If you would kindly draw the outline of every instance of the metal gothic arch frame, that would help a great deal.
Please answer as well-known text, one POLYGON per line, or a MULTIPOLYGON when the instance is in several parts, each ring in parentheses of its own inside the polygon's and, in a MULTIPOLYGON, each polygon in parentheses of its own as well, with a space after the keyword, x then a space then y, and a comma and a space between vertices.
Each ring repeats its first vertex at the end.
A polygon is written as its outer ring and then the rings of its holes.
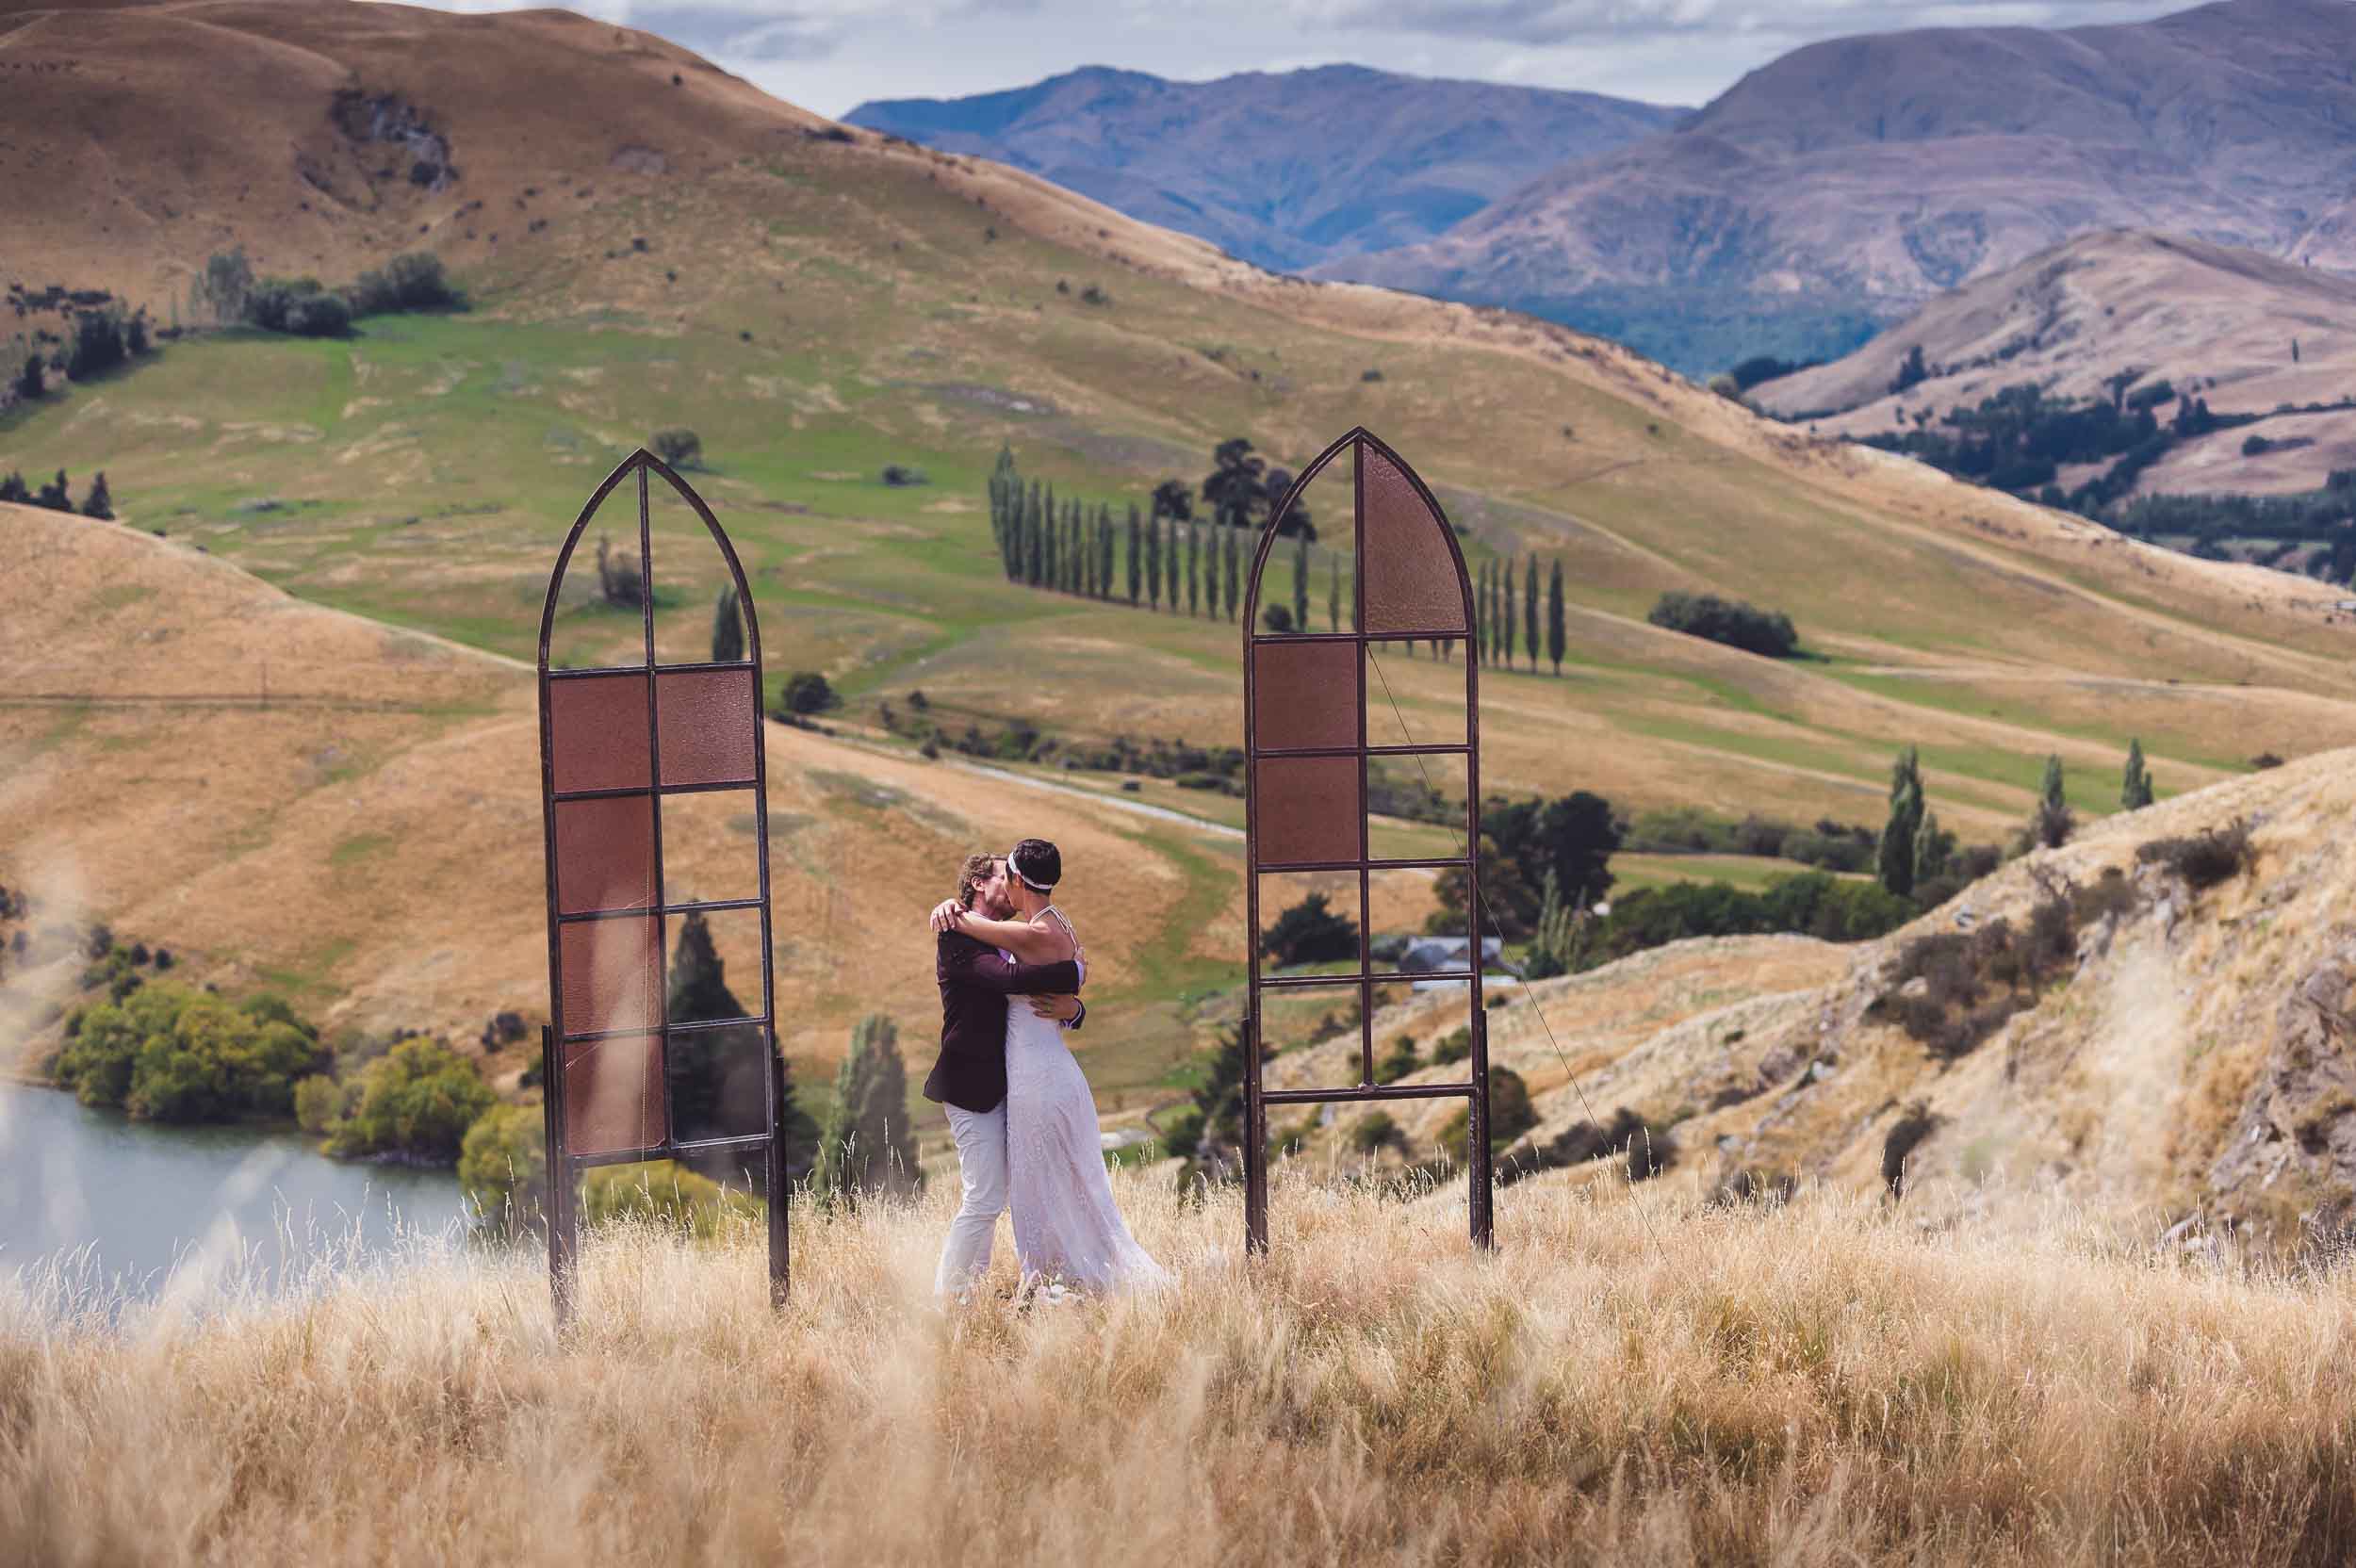
POLYGON ((772 1302, 784 1301, 788 1279, 786 1148, 779 1110, 782 1075, 776 1037, 760 632, 749 586, 731 543, 702 498, 668 466, 642 448, 621 463, 594 491, 564 541, 549 580, 539 628, 537 663, 551 1024, 543 1030, 544 1129, 548 1168, 548 1241, 552 1288, 560 1319, 569 1317, 580 1228, 578 1180, 591 1167, 677 1156, 759 1153, 766 1181, 772 1302), (549 668, 560 590, 581 537, 613 491, 635 476, 642 662, 581 669, 549 668), (744 637, 743 659, 664 664, 655 648, 656 561, 648 495, 650 475, 671 486, 716 545, 736 593, 744 637), (753 818, 753 897, 673 899, 664 878, 663 803, 685 795, 749 792, 753 818), (760 1008, 726 1018, 670 1018, 669 975, 674 923, 736 909, 759 912, 760 1008), (681 1128, 682 1063, 700 1063, 694 1094, 701 1122, 681 1128))
POLYGON ((1471 584, 1453 531, 1429 487, 1390 447, 1360 426, 1335 441, 1304 468, 1272 512, 1252 562, 1243 615, 1249 956, 1244 1147, 1248 1249, 1268 1250, 1267 1106, 1273 1104, 1462 1098, 1466 1102, 1470 1232, 1475 1244, 1493 1246, 1493 1170, 1489 1146, 1488 1061, 1481 988, 1483 908, 1477 854, 1480 801, 1478 663, 1469 645, 1475 623, 1471 584), (1467 878, 1465 967, 1415 976, 1469 987, 1470 1080, 1427 1084, 1377 1084, 1373 1053, 1374 988, 1403 977, 1373 969, 1367 923, 1374 872, 1453 867, 1467 878), (1350 464, 1353 508, 1350 630, 1272 632, 1257 630, 1263 577, 1285 518, 1322 470, 1344 459, 1350 464), (1263 975, 1261 881, 1264 873, 1353 873, 1357 882, 1358 966, 1355 974, 1263 975), (1463 756, 1466 790, 1460 856, 1383 859, 1371 855, 1366 813, 1369 758, 1463 756), (1366 685, 1374 644, 1464 643, 1464 743, 1371 744, 1366 685), (1355 988, 1359 1004, 1360 1080, 1356 1085, 1270 1090, 1264 1084, 1263 998, 1268 991, 1293 988, 1355 988))

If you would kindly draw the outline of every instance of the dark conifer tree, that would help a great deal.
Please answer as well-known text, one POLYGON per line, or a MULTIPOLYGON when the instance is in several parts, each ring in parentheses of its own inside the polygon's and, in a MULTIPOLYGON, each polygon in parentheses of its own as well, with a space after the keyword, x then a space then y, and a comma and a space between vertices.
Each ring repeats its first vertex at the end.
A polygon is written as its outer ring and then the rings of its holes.
POLYGON ((20 472, 12 470, 4 477, 0 477, 0 502, 29 504, 32 499, 32 493, 20 472))
POLYGON ((1134 609, 1143 603, 1143 564, 1140 552, 1143 541, 1141 513, 1133 500, 1128 507, 1126 533, 1125 583, 1128 602, 1134 609))
POLYGON ((1561 665, 1566 650, 1566 629, 1562 563, 1558 557, 1553 563, 1549 580, 1548 601, 1547 651, 1557 678, 1561 673, 1561 665))
POLYGON ((1187 612, 1190 617, 1200 613, 1201 584, 1199 557, 1201 548, 1200 531, 1196 525, 1186 524, 1186 578, 1187 612))
POLYGON ((69 483, 66 472, 60 467, 54 481, 43 485, 35 498, 35 504, 58 512, 71 513, 74 510, 69 495, 69 483))
POLYGON ((1148 607, 1157 612, 1161 610, 1163 577, 1163 554, 1161 518, 1158 512, 1153 512, 1145 518, 1143 543, 1145 551, 1144 573, 1148 607))
POLYGON ((1513 571, 1512 561, 1508 557, 1501 564, 1500 585, 1497 605, 1502 664, 1510 671, 1514 658, 1516 640, 1515 632, 1516 610, 1513 571))
POLYGON ((1231 527, 1228 531, 1228 618, 1232 623, 1244 599, 1244 529, 1231 527))
POLYGON ((1540 645, 1538 564, 1533 551, 1528 559, 1524 581, 1524 616, 1525 645, 1532 670, 1536 670, 1540 655, 1540 645))
POLYGON ((1310 592, 1309 587, 1310 564, 1306 531, 1295 534, 1293 600, 1294 629, 1306 633, 1309 629, 1310 592))

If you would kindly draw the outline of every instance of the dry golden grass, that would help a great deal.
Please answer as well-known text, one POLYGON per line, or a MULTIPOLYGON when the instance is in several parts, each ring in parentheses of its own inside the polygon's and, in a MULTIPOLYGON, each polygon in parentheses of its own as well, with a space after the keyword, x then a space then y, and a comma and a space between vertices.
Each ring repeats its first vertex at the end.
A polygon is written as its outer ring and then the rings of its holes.
POLYGON ((1810 1192, 1784 1208, 1715 1210, 1530 1184, 1501 1197, 1495 1256, 1468 1248, 1460 1191, 1402 1204, 1290 1175, 1275 1187, 1273 1255, 1246 1262, 1237 1190, 1182 1210, 1153 1172, 1118 1172, 1116 1188, 1144 1244, 1184 1275, 1160 1298, 936 1315, 925 1298, 948 1196, 830 1221, 797 1216, 794 1297, 773 1316, 753 1236, 699 1248, 623 1230, 592 1240, 574 1330, 555 1331, 540 1252, 437 1252, 275 1301, 205 1295, 126 1311, 118 1329, 51 1278, 0 1294, 0 1539, 26 1568, 86 1563, 668 1562, 1480 1563, 2340 1564, 2356 1553, 2356 1282, 2345 1267, 2299 1277, 2161 1262, 2142 1242, 2052 1210, 2031 1230, 1922 1237, 1877 1203, 1810 1192))

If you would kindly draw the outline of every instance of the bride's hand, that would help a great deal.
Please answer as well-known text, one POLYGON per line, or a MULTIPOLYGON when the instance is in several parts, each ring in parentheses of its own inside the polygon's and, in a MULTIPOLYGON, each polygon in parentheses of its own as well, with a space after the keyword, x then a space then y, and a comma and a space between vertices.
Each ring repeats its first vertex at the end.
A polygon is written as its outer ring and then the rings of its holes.
POLYGON ((956 900, 945 900, 932 910, 929 919, 930 927, 937 934, 957 927, 966 912, 956 900))

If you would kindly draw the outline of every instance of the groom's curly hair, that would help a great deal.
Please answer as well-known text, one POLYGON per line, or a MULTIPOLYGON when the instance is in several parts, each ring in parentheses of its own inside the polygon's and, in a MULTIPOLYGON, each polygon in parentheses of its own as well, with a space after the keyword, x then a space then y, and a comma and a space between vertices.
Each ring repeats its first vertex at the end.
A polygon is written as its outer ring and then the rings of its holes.
POLYGON ((957 902, 963 907, 972 908, 980 886, 995 874, 1000 858, 994 855, 970 855, 962 863, 956 894, 957 902))

